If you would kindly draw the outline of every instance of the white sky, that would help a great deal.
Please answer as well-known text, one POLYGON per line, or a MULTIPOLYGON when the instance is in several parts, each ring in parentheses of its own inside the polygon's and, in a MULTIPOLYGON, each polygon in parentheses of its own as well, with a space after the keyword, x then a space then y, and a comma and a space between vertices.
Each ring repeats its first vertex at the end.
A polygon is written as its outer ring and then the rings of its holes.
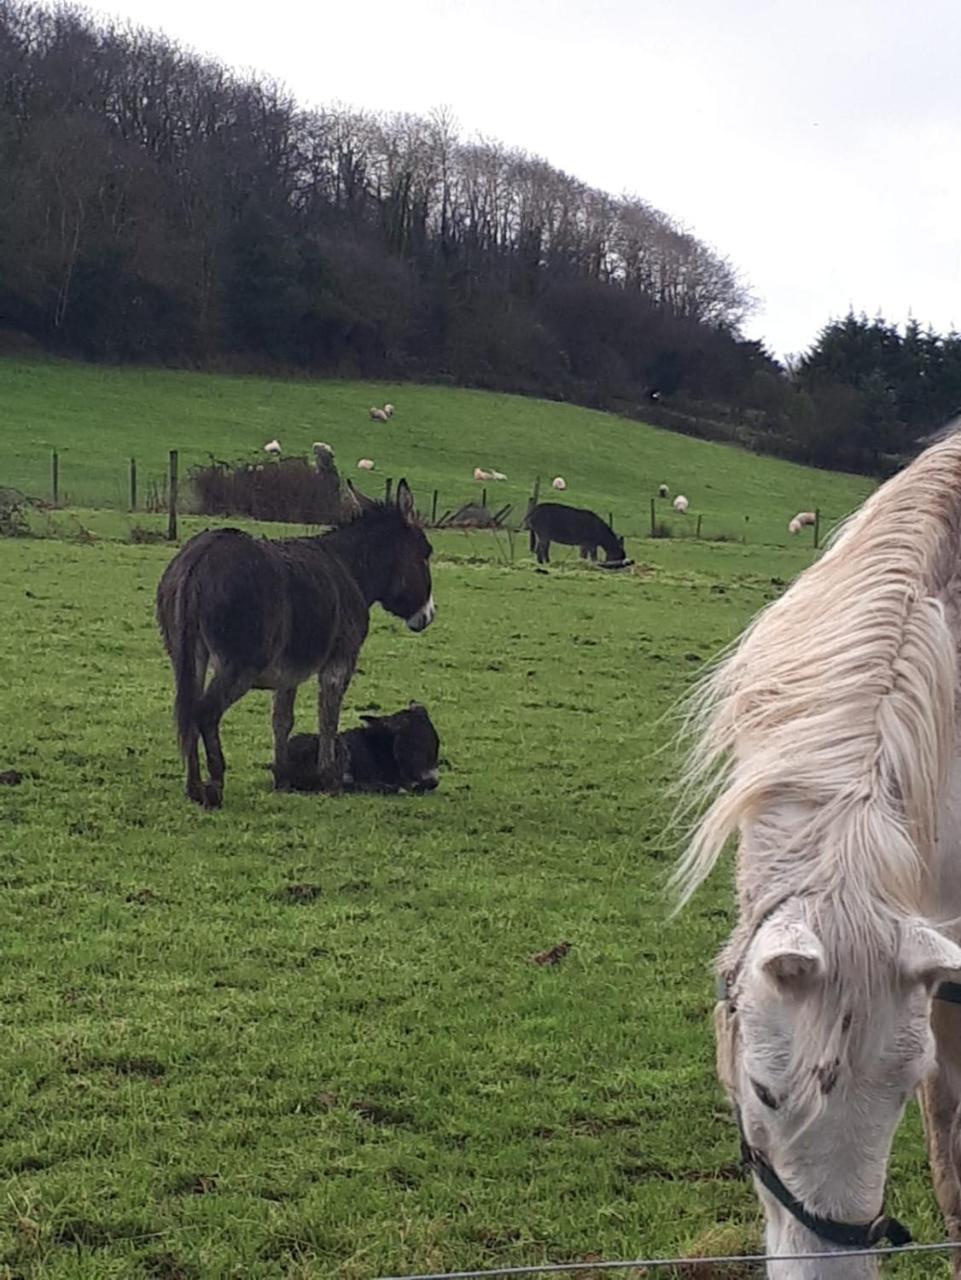
POLYGON ((780 355, 805 349, 826 321, 853 307, 901 323, 910 315, 943 331, 961 320, 961 0, 598 0, 320 0, 100 0, 98 9, 166 32, 180 42, 238 68, 266 72, 284 83, 304 106, 336 101, 369 108, 423 112, 443 104, 452 108, 465 133, 482 133, 534 152, 596 187, 641 195, 729 257, 762 302, 746 329, 780 355))

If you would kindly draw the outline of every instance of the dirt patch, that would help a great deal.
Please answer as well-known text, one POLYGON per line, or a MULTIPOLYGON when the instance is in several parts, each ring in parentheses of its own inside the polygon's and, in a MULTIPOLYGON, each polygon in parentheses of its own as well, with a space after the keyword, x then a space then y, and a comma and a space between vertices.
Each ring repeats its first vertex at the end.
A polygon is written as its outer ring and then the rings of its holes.
POLYGON ((198 1280, 200 1273, 194 1266, 179 1259, 170 1253, 163 1253, 150 1255, 142 1260, 143 1274, 150 1280, 198 1280))
POLYGON ((290 905, 303 905, 313 902, 322 895, 322 886, 308 883, 296 883, 284 886, 272 895, 273 900, 290 905))
POLYGON ((10 769, 0 772, 0 785, 5 786, 19 786, 23 781, 23 774, 17 770, 13 769, 10 769))
POLYGON ((166 1069, 165 1065, 157 1059, 149 1056, 135 1057, 99 1058, 89 1059, 85 1065, 88 1070, 102 1070, 111 1071, 120 1076, 138 1076, 157 1081, 164 1076, 166 1069))
POLYGON ((401 1127, 410 1125, 414 1123, 415 1118, 412 1112, 405 1108, 368 1099, 353 1100, 348 1104, 349 1108, 369 1122, 379 1126, 392 1126, 401 1127))
POLYGON ((217 1174, 198 1173, 194 1174, 188 1173, 176 1177, 170 1187, 170 1193, 174 1195, 207 1195, 216 1191, 220 1182, 217 1174))
POLYGON ((542 966, 556 965, 571 951, 572 943, 564 941, 531 957, 532 963, 542 966))
POLYGON ((66 1221, 55 1228, 52 1235, 53 1241, 58 1244, 74 1247, 105 1248, 117 1241, 135 1239, 146 1234, 145 1229, 138 1224, 126 1223, 100 1223, 85 1219, 75 1219, 66 1221))

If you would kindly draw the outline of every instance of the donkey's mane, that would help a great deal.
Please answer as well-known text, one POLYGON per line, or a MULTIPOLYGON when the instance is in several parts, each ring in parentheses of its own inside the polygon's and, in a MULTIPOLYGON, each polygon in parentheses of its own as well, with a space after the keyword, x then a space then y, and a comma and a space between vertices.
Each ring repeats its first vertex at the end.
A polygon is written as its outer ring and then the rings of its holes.
POLYGON ((922 879, 934 843, 937 804, 954 748, 957 656, 944 605, 953 598, 961 527, 961 432, 955 430, 875 492, 845 524, 824 555, 755 619, 731 651, 696 688, 687 705, 686 727, 695 742, 682 778, 685 801, 704 811, 672 879, 683 904, 710 873, 730 836, 750 822, 759 834, 738 860, 741 897, 758 904, 788 892, 817 893, 843 888, 843 915, 856 922, 861 912, 918 911, 922 879))

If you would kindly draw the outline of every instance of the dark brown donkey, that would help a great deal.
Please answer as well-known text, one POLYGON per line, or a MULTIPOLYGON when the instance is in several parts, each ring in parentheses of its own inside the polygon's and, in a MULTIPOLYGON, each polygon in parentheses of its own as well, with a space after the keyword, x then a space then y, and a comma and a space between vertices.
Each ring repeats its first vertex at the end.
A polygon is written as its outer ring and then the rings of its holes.
POLYGON ((524 522, 530 531, 530 551, 535 552, 539 563, 549 563, 550 542, 579 546, 581 557, 596 559, 597 546, 604 548, 607 563, 619 563, 625 560, 624 539, 596 514, 588 509, 571 507, 554 503, 541 503, 530 510, 524 522))
POLYGON ((337 738, 340 707, 369 627, 369 609, 376 601, 418 633, 427 627, 435 615, 429 561, 432 549, 415 518, 413 497, 405 480, 399 481, 396 505, 376 503, 355 492, 359 514, 325 535, 277 540, 257 539, 236 529, 209 530, 189 540, 167 567, 158 586, 156 613, 175 675, 175 719, 187 771, 187 797, 209 807, 221 806, 225 765, 219 734, 219 722, 228 708, 252 688, 273 688, 274 777, 276 787, 285 788, 288 780, 288 739, 292 728, 297 687, 315 673, 319 678, 317 788, 334 793, 343 787, 343 763, 337 738), (204 786, 200 774, 198 739, 203 738, 210 780, 204 786), (205 688, 208 663, 214 672, 205 688))

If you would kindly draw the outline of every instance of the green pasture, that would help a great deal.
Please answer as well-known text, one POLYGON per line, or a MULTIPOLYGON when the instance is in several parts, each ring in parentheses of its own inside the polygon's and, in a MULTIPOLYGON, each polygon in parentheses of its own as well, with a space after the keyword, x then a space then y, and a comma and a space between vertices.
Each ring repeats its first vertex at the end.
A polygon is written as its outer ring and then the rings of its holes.
MULTIPOLYGON (((665 794, 676 770, 670 710, 710 658, 812 558, 810 543, 781 537, 782 517, 815 501, 837 517, 869 489, 867 482, 805 471, 562 406, 432 389, 296 383, 0 364, 0 443, 19 488, 41 489, 50 445, 59 447, 77 496, 108 506, 109 466, 133 452, 159 466, 168 447, 230 453, 277 435, 301 448, 322 437, 344 452, 372 453, 366 407, 390 397, 399 415, 381 434, 387 474, 405 471, 420 489, 459 484, 475 462, 507 470, 521 499, 532 471, 583 474, 585 503, 617 509, 661 480, 716 499, 719 519, 770 533, 740 542, 631 538, 632 570, 606 574, 568 557, 539 572, 518 537, 434 533, 437 622, 418 637, 378 610, 343 715, 425 701, 442 736, 442 786, 430 796, 321 798, 271 792, 268 695, 253 692, 227 714, 223 735, 229 770, 224 810, 207 814, 187 804, 171 721, 171 680, 152 617, 155 583, 174 548, 150 539, 162 517, 78 508, 35 516, 34 537, 0 540, 0 770, 19 770, 21 785, 0 787, 0 999, 3 1004, 0 1277, 59 1280, 255 1278, 366 1280, 386 1275, 586 1258, 751 1250, 760 1243, 756 1197, 736 1171, 737 1139, 713 1073, 711 958, 731 923, 729 868, 722 869, 679 920, 669 920, 664 881, 676 851, 665 794), (559 963, 539 966, 531 957, 570 942, 559 963)), ((928 1240, 941 1234, 915 1108, 897 1138, 888 1206, 928 1240)), ((945 1263, 923 1260, 891 1268, 900 1276, 948 1275, 945 1263)), ((302 689, 297 728, 311 728, 313 691, 302 689)))

